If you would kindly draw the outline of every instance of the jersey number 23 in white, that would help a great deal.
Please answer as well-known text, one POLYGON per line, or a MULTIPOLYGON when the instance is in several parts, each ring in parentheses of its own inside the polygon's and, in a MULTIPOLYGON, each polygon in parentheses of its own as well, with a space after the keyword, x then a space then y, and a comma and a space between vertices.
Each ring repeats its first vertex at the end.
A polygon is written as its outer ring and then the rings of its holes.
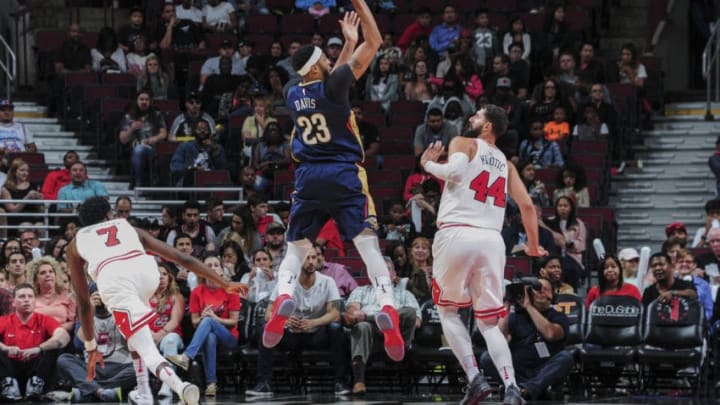
POLYGON ((304 143, 308 145, 314 145, 320 143, 327 143, 331 141, 331 135, 327 125, 326 117, 320 113, 315 113, 309 116, 311 117, 301 116, 297 118, 297 125, 302 128, 302 133, 301 135, 304 143))

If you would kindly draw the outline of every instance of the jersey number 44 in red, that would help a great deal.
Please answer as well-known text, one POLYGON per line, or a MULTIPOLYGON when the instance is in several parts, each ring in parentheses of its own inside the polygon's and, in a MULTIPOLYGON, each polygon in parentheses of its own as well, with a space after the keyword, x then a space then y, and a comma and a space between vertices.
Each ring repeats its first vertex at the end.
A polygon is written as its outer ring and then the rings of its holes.
POLYGON ((489 185, 490 172, 486 171, 483 171, 474 179, 470 182, 470 187, 475 193, 475 200, 485 203, 488 196, 493 197, 493 204, 498 207, 506 207, 506 193, 505 189, 506 181, 505 177, 498 177, 493 183, 489 185))
POLYGON ((106 235, 107 237, 105 244, 108 247, 119 245, 121 243, 119 239, 117 239, 117 233, 118 231, 117 226, 114 225, 109 227, 99 229, 95 232, 99 235, 106 235))

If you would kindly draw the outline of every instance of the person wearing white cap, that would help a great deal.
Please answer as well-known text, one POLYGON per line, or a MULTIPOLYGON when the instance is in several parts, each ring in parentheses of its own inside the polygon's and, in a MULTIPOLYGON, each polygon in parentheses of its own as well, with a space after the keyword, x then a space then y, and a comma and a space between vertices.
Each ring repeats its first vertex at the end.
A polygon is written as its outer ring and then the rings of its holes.
POLYGON ((325 51, 327 57, 330 61, 331 67, 335 65, 340 55, 343 45, 343 41, 339 37, 333 36, 327 41, 325 51))
POLYGON ((622 268, 624 282, 632 284, 639 288, 640 288, 640 284, 638 276, 639 258, 639 254, 637 250, 633 248, 625 248, 619 251, 618 255, 622 268))

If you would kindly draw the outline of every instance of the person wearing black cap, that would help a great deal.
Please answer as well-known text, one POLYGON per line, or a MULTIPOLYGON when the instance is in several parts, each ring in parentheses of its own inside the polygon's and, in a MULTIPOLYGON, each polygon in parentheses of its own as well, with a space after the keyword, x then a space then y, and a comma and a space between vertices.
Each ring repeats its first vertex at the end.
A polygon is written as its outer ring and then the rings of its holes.
MULTIPOLYGON (((349 93, 353 83, 366 72, 380 46, 382 39, 371 10, 364 0, 351 0, 356 13, 347 13, 340 23, 345 39, 345 45, 332 72, 329 60, 321 49, 312 45, 304 45, 292 56, 293 67, 303 79, 288 83, 285 89, 286 103, 296 130, 291 142, 293 156, 298 163, 295 179, 295 192, 286 238, 288 245, 286 256, 279 268, 277 298, 267 309, 270 315, 263 331, 262 344, 271 349, 282 340, 286 322, 298 305, 292 297, 304 259, 312 249, 312 241, 329 218, 335 219, 343 239, 353 241, 365 263, 382 307, 375 319, 384 336, 385 351, 392 360, 401 361, 405 353, 404 343, 399 327, 399 317, 393 305, 392 284, 380 250, 376 233, 377 225, 373 201, 367 190, 366 173, 357 163, 364 159, 363 149, 349 102, 349 93), (358 20, 363 32, 364 42, 355 49, 358 35, 358 20)), ((246 393, 268 392, 271 388, 261 385, 246 393)))
POLYGON ((174 141, 185 142, 194 140, 193 127, 200 119, 204 120, 209 124, 211 137, 215 135, 215 122, 210 114, 202 110, 202 102, 199 94, 193 91, 186 96, 185 103, 185 112, 177 116, 173 122, 170 129, 169 139, 174 141))
MULTIPOLYGON (((208 58, 202 65, 200 73, 200 88, 202 89, 203 86, 208 77, 213 74, 220 74, 220 59, 223 57, 233 57, 234 45, 232 41, 228 40, 224 40, 221 44, 218 56, 208 58)), ((238 60, 232 60, 232 75, 240 75, 245 74, 245 70, 243 64, 238 60)))

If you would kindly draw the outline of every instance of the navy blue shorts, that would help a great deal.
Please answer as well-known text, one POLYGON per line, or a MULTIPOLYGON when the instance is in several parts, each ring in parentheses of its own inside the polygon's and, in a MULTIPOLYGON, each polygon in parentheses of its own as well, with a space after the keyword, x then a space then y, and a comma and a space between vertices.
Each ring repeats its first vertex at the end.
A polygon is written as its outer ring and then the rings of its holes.
POLYGON ((335 220, 343 240, 350 241, 366 228, 377 230, 377 222, 374 203, 368 191, 366 171, 361 166, 349 163, 329 162, 325 163, 300 164, 295 172, 295 191, 293 195, 286 241, 294 241, 306 238, 314 240, 322 227, 331 217, 335 220))

